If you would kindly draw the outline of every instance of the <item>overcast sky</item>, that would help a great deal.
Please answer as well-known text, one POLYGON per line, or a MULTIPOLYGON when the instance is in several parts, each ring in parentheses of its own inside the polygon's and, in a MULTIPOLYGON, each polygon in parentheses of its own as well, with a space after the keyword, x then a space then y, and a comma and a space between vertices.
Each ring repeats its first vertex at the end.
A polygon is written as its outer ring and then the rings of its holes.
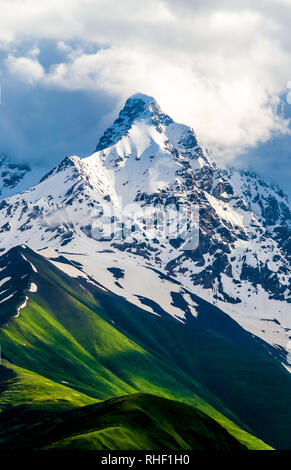
POLYGON ((142 0, 52 0, 45 2, 34 0, 1 0, 0 23, 0 60, 2 99, 0 110, 0 151, 8 153, 17 160, 48 166, 53 165, 70 153, 84 156, 93 151, 99 136, 111 122, 126 98, 137 91, 154 95, 162 108, 176 120, 191 125, 195 130, 201 142, 216 152, 219 157, 233 164, 252 166, 270 179, 281 184, 289 194, 291 137, 290 130, 291 105, 286 100, 289 84, 291 92, 291 0, 142 0))

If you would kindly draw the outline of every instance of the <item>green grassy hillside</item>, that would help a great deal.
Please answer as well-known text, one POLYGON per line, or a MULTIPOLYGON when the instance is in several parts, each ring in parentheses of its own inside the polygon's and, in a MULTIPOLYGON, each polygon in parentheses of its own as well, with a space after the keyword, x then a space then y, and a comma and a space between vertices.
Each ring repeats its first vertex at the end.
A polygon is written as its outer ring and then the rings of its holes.
POLYGON ((221 426, 215 421, 197 409, 179 402, 147 394, 135 394, 109 400, 99 404, 83 407, 62 416, 62 423, 54 421, 47 427, 38 430, 38 441, 43 449, 88 449, 92 450, 109 449, 145 449, 149 450, 160 449, 226 450, 242 450, 246 448, 233 437, 221 426))
POLYGON ((84 449, 88 450, 107 449, 212 449, 241 450, 246 448, 215 421, 194 407, 176 401, 145 394, 135 394, 100 402, 85 396, 66 387, 50 381, 31 372, 23 370, 4 361, 5 365, 0 367, 0 387, 2 406, 0 417, 0 450, 25 449, 84 449))
MULTIPOLYGON (((249 372, 253 357, 213 333, 193 326, 186 331, 176 321, 163 319, 153 316, 113 295, 107 295, 103 291, 91 292, 77 281, 67 276, 31 250, 25 249, 25 255, 33 264, 37 272, 30 273, 30 278, 37 286, 37 292, 24 292, 18 303, 22 303, 24 293, 29 295, 27 307, 15 318, 12 307, 8 322, 2 324, 0 339, 3 355, 8 361, 0 369, 0 428, 9 429, 9 433, 0 432, 3 447, 23 439, 24 429, 33 431, 28 437, 31 446, 36 427, 54 418, 61 427, 64 419, 59 415, 65 412, 80 418, 86 415, 86 406, 98 400, 107 400, 117 396, 135 394, 139 392, 150 394, 147 403, 156 395, 187 404, 211 417, 240 442, 252 449, 269 448, 249 433, 255 433, 261 438, 256 422, 250 427, 251 419, 243 420, 238 398, 238 388, 245 378, 244 370, 249 372), (233 402, 219 390, 219 380, 211 379, 208 375, 220 376, 221 384, 229 384, 231 394, 235 391, 236 395, 233 402), (215 357, 206 372, 207 354, 211 350, 215 357), (237 374, 237 384, 230 383, 237 374), (242 369, 239 375, 236 360, 242 369)), ((121 442, 115 435, 111 445, 101 429, 105 422, 99 421, 98 412, 96 424, 101 439, 84 439, 85 428, 80 429, 81 437, 72 439, 63 434, 60 445, 81 447, 106 445, 110 448, 121 448, 121 442)), ((167 422, 161 421, 159 430, 152 435, 140 436, 140 447, 151 441, 151 448, 158 448, 161 443, 153 437, 161 434, 161 427, 165 433, 164 439, 174 445, 167 435, 167 429, 172 420, 170 411, 167 422)), ((126 427, 124 446, 130 446, 132 429, 127 422, 126 427)), ((23 248, 13 251, 15 269, 19 268, 17 257, 23 248)), ((254 367, 260 364, 269 371, 265 358, 260 358, 254 367)), ((251 386, 242 401, 253 399, 251 386)), ((191 442, 183 434, 179 442, 192 446, 191 442)), ((259 392, 263 391, 267 375, 265 371, 259 392)), ((289 424, 282 416, 283 426, 289 424)), ((117 415, 111 411, 113 422, 117 415)), ((278 373, 279 380, 286 376, 278 373)), ((290 392, 290 382, 285 383, 290 392)), ((271 397, 268 389, 265 396, 271 397)))

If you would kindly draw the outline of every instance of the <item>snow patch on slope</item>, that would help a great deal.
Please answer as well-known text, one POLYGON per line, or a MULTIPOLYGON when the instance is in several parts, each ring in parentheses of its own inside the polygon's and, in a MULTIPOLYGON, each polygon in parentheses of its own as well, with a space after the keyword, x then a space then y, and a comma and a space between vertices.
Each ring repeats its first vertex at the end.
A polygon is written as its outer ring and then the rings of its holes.
POLYGON ((26 296, 25 301, 19 306, 17 310, 17 315, 16 313, 15 317, 19 317, 20 315, 20 311, 26 307, 28 302, 28 296, 26 296))

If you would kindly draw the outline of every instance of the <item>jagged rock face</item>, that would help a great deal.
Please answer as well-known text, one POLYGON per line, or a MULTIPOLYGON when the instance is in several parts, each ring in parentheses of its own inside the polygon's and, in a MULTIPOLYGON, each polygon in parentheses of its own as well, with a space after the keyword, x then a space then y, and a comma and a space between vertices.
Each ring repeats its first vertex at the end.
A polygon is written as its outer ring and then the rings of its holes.
POLYGON ((48 247, 90 254, 92 249, 120 250, 127 257, 138 257, 146 263, 175 277, 188 288, 223 307, 229 314, 250 316, 257 321, 266 315, 272 315, 279 319, 286 331, 289 327, 288 304, 290 300, 290 238, 291 216, 286 196, 278 189, 267 184, 253 173, 225 168, 213 161, 202 149, 193 130, 186 126, 176 123, 168 116, 163 113, 153 98, 138 94, 128 100, 116 121, 101 138, 93 155, 84 159, 75 156, 67 158, 41 180, 40 184, 30 190, 0 202, 0 246, 4 251, 17 243, 24 243, 38 249, 48 247), (180 207, 191 217, 190 207, 199 207, 199 245, 193 249, 182 251, 180 240, 151 235, 149 230, 143 227, 136 210, 130 217, 140 228, 143 236, 142 240, 133 233, 129 239, 116 238, 116 230, 107 237, 95 237, 93 226, 101 215, 105 205, 118 209, 114 216, 117 222, 119 236, 123 232, 122 221, 118 217, 122 207, 133 203, 142 209, 149 206, 180 207))
MULTIPOLYGON (((206 166, 194 173, 195 184, 204 191, 200 195, 199 207, 200 211, 200 241, 198 249, 194 253, 186 254, 184 260, 187 261, 187 255, 197 260, 196 267, 201 266, 201 271, 190 276, 193 282, 207 288, 213 287, 218 282, 218 296, 228 302, 236 303, 241 301, 239 296, 231 296, 226 293, 221 280, 222 273, 234 281, 244 280, 249 282, 255 290, 259 284, 269 293, 271 298, 290 301, 290 232, 291 216, 287 201, 283 193, 276 188, 268 186, 265 182, 251 173, 210 167, 206 166), (211 264, 205 262, 205 257, 213 256, 211 264), (241 246, 245 247, 242 251, 241 246)), ((179 259, 179 269, 184 262, 179 259)))
POLYGON ((123 136, 127 135, 135 120, 140 118, 142 116, 147 117, 159 132, 162 132, 161 124, 167 125, 174 122, 171 118, 163 113, 156 102, 153 97, 147 97, 144 95, 137 94, 128 99, 124 107, 120 112, 119 116, 114 123, 104 134, 101 138, 96 148, 96 152, 115 145, 123 136))

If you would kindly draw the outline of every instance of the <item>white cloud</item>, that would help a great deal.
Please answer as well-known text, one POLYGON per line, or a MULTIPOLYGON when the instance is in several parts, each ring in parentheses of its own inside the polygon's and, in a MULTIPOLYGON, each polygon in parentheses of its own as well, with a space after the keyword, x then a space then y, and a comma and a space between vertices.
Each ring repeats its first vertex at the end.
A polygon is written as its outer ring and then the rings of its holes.
POLYGON ((40 63, 37 60, 30 57, 15 57, 10 54, 6 60, 6 65, 10 73, 14 75, 19 79, 23 81, 32 85, 40 80, 44 75, 44 70, 40 63))
POLYGON ((44 86, 86 91, 103 90, 118 97, 120 101, 138 90, 155 96, 165 110, 175 118, 193 126, 204 143, 221 148, 226 155, 268 139, 273 132, 286 132, 286 122, 277 114, 278 96, 285 88, 290 76, 291 57, 289 50, 290 42, 289 27, 291 16, 291 0, 239 0, 235 2, 228 0, 190 0, 147 0, 140 2, 125 0, 118 2, 111 0, 52 0, 46 3, 29 0, 1 0, 0 40, 16 42, 29 37, 37 43, 37 39, 52 38, 58 42, 58 48, 68 56, 65 62, 54 66, 46 73, 37 59, 38 54, 37 45, 26 57, 16 57, 11 54, 7 60, 8 71, 31 84, 40 83, 44 86), (70 39, 95 46, 95 51, 88 53, 85 47, 73 48, 70 39))
POLYGON ((35 45, 28 51, 28 56, 35 57, 37 57, 39 54, 40 53, 40 49, 35 45))

